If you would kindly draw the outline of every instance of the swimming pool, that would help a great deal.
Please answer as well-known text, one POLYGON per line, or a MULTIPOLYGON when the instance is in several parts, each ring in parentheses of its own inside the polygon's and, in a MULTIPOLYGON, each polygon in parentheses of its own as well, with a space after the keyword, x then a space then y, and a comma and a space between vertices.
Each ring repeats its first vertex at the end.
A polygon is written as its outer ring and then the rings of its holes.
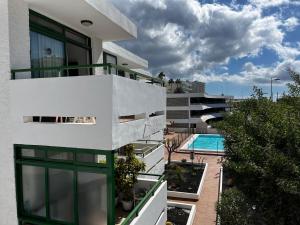
POLYGON ((182 148, 182 149, 189 150, 201 151, 216 152, 224 152, 224 138, 222 135, 214 134, 195 134, 182 148))

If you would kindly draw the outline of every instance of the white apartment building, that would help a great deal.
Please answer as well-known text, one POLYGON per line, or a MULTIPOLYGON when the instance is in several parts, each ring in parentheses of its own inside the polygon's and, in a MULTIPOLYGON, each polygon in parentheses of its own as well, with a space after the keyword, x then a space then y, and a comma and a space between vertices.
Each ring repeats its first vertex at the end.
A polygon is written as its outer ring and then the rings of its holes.
POLYGON ((186 131, 191 128, 192 131, 204 133, 208 132, 209 124, 212 120, 213 121, 219 120, 223 118, 225 112, 229 110, 229 106, 228 101, 233 98, 232 96, 216 95, 209 95, 205 93, 205 84, 201 82, 189 82, 185 81, 180 84, 172 84, 172 87, 168 86, 167 101, 167 118, 168 128, 172 130, 179 131, 186 131))
POLYGON ((156 84, 156 79, 129 69, 147 69, 149 62, 110 42, 113 41, 137 38, 137 27, 107 0, 0 0, 1 29, 0 42, 0 181, 0 225, 111 225, 116 224, 129 225, 164 225, 166 220, 167 188, 162 175, 164 169, 162 141, 166 118, 166 89, 156 84), (141 175, 136 187, 146 189, 146 195, 137 201, 131 212, 123 212, 115 207, 115 181, 114 162, 119 149, 130 143, 134 144, 138 157, 146 163, 146 174, 141 175))

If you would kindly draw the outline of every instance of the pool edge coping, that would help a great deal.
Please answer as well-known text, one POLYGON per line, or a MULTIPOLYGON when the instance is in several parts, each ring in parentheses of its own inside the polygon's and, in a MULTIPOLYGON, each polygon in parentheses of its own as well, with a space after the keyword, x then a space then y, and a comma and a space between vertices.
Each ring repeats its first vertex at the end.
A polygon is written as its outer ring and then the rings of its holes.
POLYGON ((179 153, 180 151, 184 152, 188 152, 197 151, 194 153, 200 153, 216 155, 216 154, 225 155, 225 153, 224 148, 222 151, 214 150, 209 151, 206 149, 202 149, 198 148, 190 149, 188 147, 191 143, 201 135, 206 136, 218 135, 223 136, 219 134, 195 134, 191 136, 188 141, 187 140, 183 146, 179 148, 179 153))

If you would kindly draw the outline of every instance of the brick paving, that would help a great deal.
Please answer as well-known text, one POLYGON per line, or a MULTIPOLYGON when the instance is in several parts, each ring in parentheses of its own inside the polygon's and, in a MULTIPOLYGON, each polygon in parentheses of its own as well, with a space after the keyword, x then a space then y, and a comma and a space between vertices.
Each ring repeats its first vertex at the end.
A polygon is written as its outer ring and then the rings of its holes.
MULTIPOLYGON (((196 205, 196 214, 194 220, 193 225, 216 225, 216 213, 215 208, 218 196, 219 177, 219 173, 221 165, 220 160, 221 162, 222 156, 196 154, 195 159, 198 162, 197 158, 201 157, 201 162, 207 162, 208 164, 207 172, 205 178, 202 190, 198 201, 186 200, 182 199, 170 198, 168 199, 175 201, 192 204, 196 205)), ((189 154, 183 153, 172 153, 172 160, 180 160, 184 158, 189 160, 189 154)), ((167 158, 167 150, 165 153, 165 158, 167 158)))

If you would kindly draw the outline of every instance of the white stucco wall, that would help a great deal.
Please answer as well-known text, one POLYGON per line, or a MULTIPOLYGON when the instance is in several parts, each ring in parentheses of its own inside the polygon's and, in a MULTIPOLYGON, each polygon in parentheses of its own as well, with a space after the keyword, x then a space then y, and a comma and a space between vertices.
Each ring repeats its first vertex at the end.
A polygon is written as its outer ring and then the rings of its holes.
POLYGON ((149 118, 148 115, 157 111, 164 111, 165 107, 164 88, 153 85, 143 83, 118 76, 103 75, 98 76, 59 77, 53 78, 10 80, 11 98, 11 112, 13 120, 12 124, 14 133, 13 140, 15 144, 28 144, 84 148, 110 150, 118 148, 124 145, 149 136, 154 133, 163 129, 165 125, 165 115, 162 115, 149 118), (24 123, 24 117, 37 116, 96 117, 96 124, 92 125, 82 124, 60 124, 38 123, 24 123), (121 123, 118 116, 136 115, 141 113, 145 114, 147 118, 121 123), (151 96, 148 101, 148 96, 151 96))
POLYGON ((1 225, 18 225, 17 218, 16 200, 15 183, 14 164, 12 134, 13 134, 10 117, 10 103, 9 80, 11 76, 10 71, 12 67, 29 67, 29 33, 27 4, 19 0, 0 0, 0 19, 1 17, 0 29, 1 33, 0 38, 0 105, 0 151, 1 155, 0 160, 0 211, 1 225))
POLYGON ((103 47, 104 51, 113 55, 117 56, 118 61, 117 59, 119 65, 123 65, 123 63, 129 64, 125 67, 132 69, 136 69, 138 68, 147 69, 148 67, 148 61, 123 48, 120 46, 112 42, 103 42, 103 47))
POLYGON ((159 161, 165 161, 163 160, 162 160, 164 156, 164 146, 163 144, 158 147, 158 148, 154 150, 143 158, 140 159, 146 164, 146 168, 145 171, 148 171, 151 173, 157 174, 161 174, 164 172, 162 171, 158 171, 156 168, 156 170, 152 167, 155 167, 157 163, 161 162, 159 161), (152 172, 151 172, 148 170, 152 169, 152 172))
POLYGON ((165 223, 167 218, 166 213, 161 217, 162 213, 168 211, 166 210, 167 204, 167 182, 164 182, 157 190, 154 195, 145 205, 140 212, 138 217, 137 217, 129 224, 132 225, 150 225, 163 224, 165 223))
MULTIPOLYGON (((13 144, 29 144, 89 148, 97 148, 109 150, 139 139, 145 137, 144 128, 146 123, 150 124, 147 135, 164 127, 165 116, 144 120, 142 125, 137 127, 130 123, 122 126, 125 131, 135 133, 139 129, 138 135, 129 135, 124 138, 118 136, 124 132, 113 133, 115 127, 120 126, 116 121, 117 116, 133 113, 145 112, 147 116, 156 111, 165 110, 165 100, 164 89, 153 86, 147 88, 143 83, 119 77, 105 76, 98 76, 18 80, 10 81, 10 69, 30 68, 30 46, 29 29, 28 6, 23 0, 0 0, 0 29, 1 33, 0 38, 0 154, 0 225, 17 225, 17 217, 13 150, 13 144), (24 123, 23 116, 36 116, 50 116, 97 116, 97 125, 87 125, 83 126, 67 124, 36 124, 24 123), (114 95, 121 99, 112 101, 114 95), (116 86, 112 86, 116 78, 116 86), (122 140, 113 143, 115 139, 122 140), (124 87, 128 84, 130 88, 124 87), (114 108, 112 104, 117 104, 114 108), (122 109, 126 107, 131 109, 122 109)), ((92 35, 93 63, 102 63, 102 40, 92 35)), ((19 78, 29 77, 31 74, 18 74, 19 78)))
POLYGON ((78 77, 66 77, 54 78, 15 80, 10 81, 11 92, 11 103, 14 133, 13 142, 19 144, 25 144, 42 145, 99 149, 111 149, 112 141, 111 135, 112 129, 112 80, 110 76, 80 76, 78 77), (23 116, 65 116, 70 117, 91 116, 96 117, 96 125, 64 124, 52 124, 44 123, 40 124, 34 123, 24 123, 23 116))
MULTIPOLYGON (((102 40, 94 36, 89 37, 91 38, 92 56, 92 63, 95 64, 102 64, 103 62, 103 44, 102 40)), ((103 68, 101 67, 96 67, 94 70, 94 74, 103 74, 104 72, 103 68)))

